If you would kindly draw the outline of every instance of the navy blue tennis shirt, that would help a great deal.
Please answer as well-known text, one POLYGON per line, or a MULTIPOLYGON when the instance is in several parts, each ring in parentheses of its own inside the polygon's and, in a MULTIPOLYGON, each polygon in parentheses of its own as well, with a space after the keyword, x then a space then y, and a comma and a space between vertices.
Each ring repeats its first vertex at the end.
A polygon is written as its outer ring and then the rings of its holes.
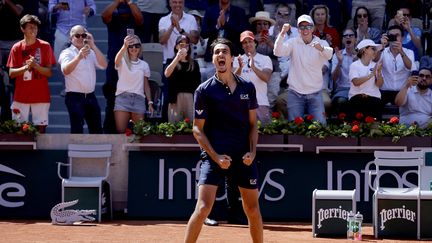
POLYGON ((250 129, 249 116, 249 111, 258 108, 255 86, 250 82, 246 81, 234 74, 237 84, 237 86, 232 94, 228 86, 214 76, 202 84, 196 89, 194 99, 194 119, 205 119, 204 131, 211 145, 218 154, 239 154, 243 155, 246 152, 250 151, 249 134, 250 129))

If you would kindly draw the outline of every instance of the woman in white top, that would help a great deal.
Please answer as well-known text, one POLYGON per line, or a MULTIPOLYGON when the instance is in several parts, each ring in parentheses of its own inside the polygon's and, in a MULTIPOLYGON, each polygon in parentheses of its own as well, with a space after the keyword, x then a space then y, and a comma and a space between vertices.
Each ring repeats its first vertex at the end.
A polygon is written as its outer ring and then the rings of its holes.
POLYGON ((365 116, 371 116, 380 120, 382 113, 380 104, 381 94, 379 88, 383 85, 382 66, 382 62, 376 63, 374 61, 378 48, 382 46, 379 44, 375 44, 371 39, 363 39, 357 46, 358 53, 357 55, 359 59, 351 64, 349 72, 349 79, 351 82, 348 96, 351 115, 350 113, 351 120, 355 118, 357 113, 361 113, 365 116))
POLYGON ((139 37, 135 35, 129 35, 125 37, 123 46, 116 55, 115 60, 115 68, 118 72, 119 79, 117 85, 114 113, 117 131, 120 133, 124 133, 130 119, 134 122, 144 119, 144 115, 146 111, 146 100, 147 98, 149 111, 153 113, 153 102, 151 96, 151 92, 148 79, 150 76, 150 69, 148 64, 139 58, 141 51, 141 43, 139 37))

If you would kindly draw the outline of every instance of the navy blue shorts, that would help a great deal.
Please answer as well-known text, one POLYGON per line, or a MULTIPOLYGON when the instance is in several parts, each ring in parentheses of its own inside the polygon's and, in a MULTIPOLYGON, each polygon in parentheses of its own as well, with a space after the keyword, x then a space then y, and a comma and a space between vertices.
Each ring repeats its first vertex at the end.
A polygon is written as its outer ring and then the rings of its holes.
POLYGON ((206 152, 201 152, 201 161, 200 176, 198 184, 200 185, 205 184, 214 185, 218 186, 222 182, 224 181, 226 177, 233 182, 233 184, 243 188, 250 189, 258 189, 258 170, 257 166, 256 161, 253 161, 251 165, 245 165, 242 158, 244 154, 236 156, 234 155, 229 155, 232 159, 230 167, 227 169, 223 169, 206 154, 206 152))

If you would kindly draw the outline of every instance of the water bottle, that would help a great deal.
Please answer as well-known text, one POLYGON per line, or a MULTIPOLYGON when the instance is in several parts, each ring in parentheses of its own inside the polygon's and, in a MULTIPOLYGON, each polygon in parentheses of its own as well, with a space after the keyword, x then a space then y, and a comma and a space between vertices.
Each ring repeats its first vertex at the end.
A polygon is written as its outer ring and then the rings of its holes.
POLYGON ((362 225, 363 215, 358 212, 357 213, 354 217, 354 221, 353 232, 354 240, 362 241, 362 225))
POLYGON ((347 239, 352 240, 354 239, 353 231, 354 217, 355 216, 353 212, 351 211, 350 211, 347 217, 347 239))

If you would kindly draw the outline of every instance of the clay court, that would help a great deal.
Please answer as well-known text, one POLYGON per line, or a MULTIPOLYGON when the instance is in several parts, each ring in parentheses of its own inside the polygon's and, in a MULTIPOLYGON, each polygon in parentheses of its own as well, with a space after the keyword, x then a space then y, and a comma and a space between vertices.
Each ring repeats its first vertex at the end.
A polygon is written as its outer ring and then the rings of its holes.
MULTIPOLYGON (((0 242, 16 242, 25 243, 29 242, 33 243, 44 242, 105 242, 120 242, 124 243, 135 242, 182 242, 186 223, 185 221, 107 221, 100 224, 83 224, 75 226, 54 226, 48 221, 22 220, 0 221, 0 242)), ((310 223, 297 223, 265 222, 264 229, 264 239, 266 243, 293 242, 346 242, 347 240, 343 238, 312 238, 312 231, 310 223)), ((249 229, 245 226, 226 224, 222 224, 217 227, 204 226, 198 242, 237 243, 251 242, 249 236, 249 229)), ((416 242, 405 240, 377 240, 373 238, 371 225, 366 225, 364 228, 363 241, 372 242, 416 242)))

